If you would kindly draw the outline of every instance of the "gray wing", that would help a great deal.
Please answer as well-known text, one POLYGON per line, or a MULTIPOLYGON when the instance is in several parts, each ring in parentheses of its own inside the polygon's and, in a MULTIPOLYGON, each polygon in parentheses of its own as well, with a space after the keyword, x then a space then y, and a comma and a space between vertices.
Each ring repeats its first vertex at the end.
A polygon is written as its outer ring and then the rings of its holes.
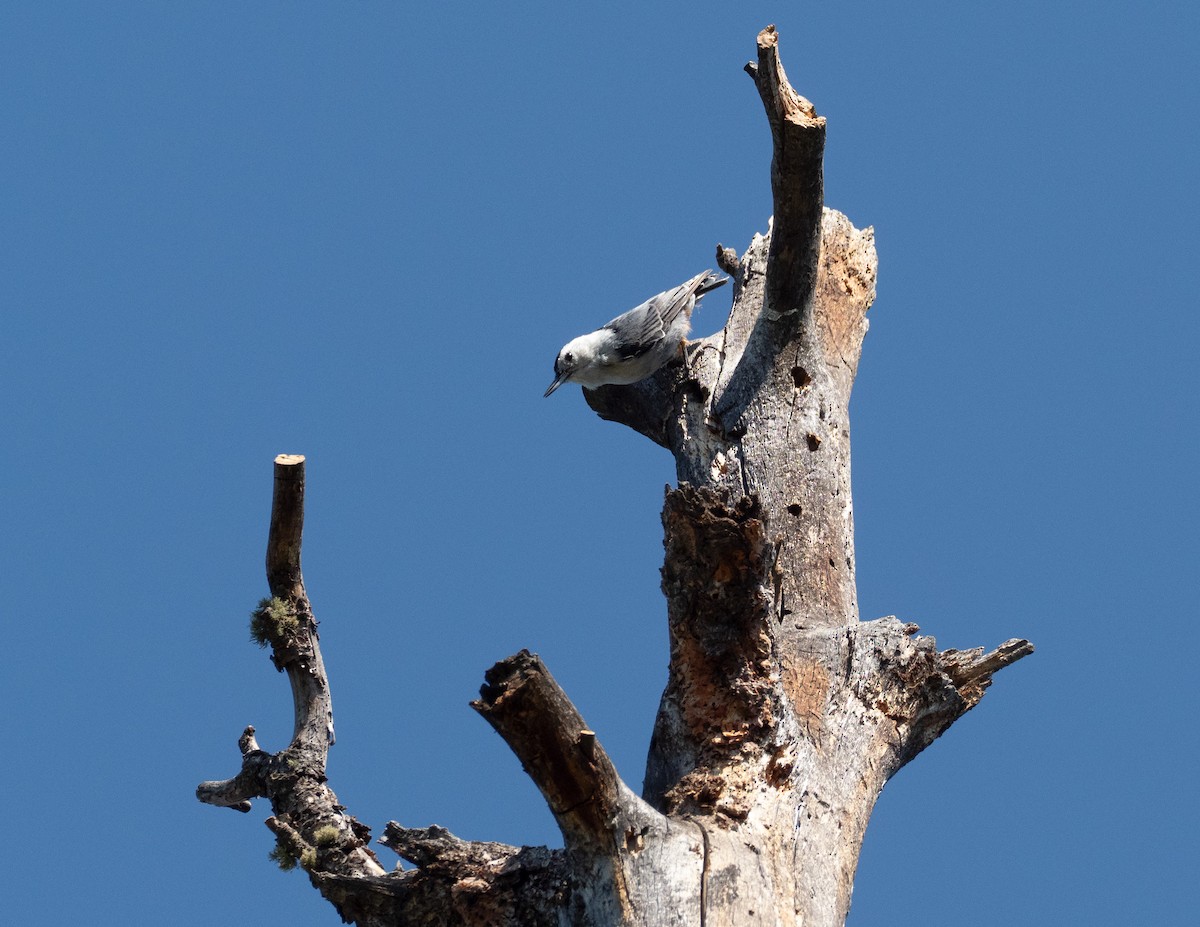
POLYGON ((623 360, 635 358, 652 350, 665 336, 682 313, 690 315, 698 296, 723 284, 726 280, 707 270, 677 287, 659 294, 607 323, 602 327, 613 331, 618 346, 615 353, 623 360))

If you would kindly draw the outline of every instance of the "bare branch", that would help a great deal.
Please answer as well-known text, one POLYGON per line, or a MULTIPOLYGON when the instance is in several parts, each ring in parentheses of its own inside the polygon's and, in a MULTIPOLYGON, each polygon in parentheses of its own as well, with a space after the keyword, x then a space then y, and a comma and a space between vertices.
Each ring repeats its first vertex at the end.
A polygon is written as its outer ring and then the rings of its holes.
POLYGON ((239 776, 231 780, 202 782, 197 788, 197 798, 202 802, 248 814, 252 807, 252 803, 249 798, 258 796, 251 783, 239 776))
POLYGON ((741 268, 738 256, 735 249, 718 243, 716 247, 716 263, 721 269, 735 279, 739 278, 741 273, 741 268))
POLYGON ((323 767, 328 748, 335 741, 329 685, 318 643, 317 625, 304 585, 300 563, 304 513, 305 457, 298 455, 278 455, 274 463, 274 490, 266 559, 267 578, 273 598, 283 602, 294 620, 276 624, 276 634, 270 637, 276 667, 287 672, 292 690, 294 710, 293 746, 318 753, 323 767))
POLYGON ((274 488, 266 560, 267 579, 273 594, 284 599, 303 585, 301 570, 301 549, 304 517, 305 459, 302 455, 281 454, 274 459, 274 488))
POLYGON ((387 824, 379 842, 406 860, 423 867, 454 864, 486 865, 512 856, 518 852, 518 847, 494 842, 480 842, 463 840, 442 827, 434 825, 424 828, 405 828, 393 820, 387 824))
POLYGON ((333 737, 331 700, 312 609, 305 590, 300 567, 304 495, 304 457, 284 454, 275 459, 274 488, 266 567, 273 598, 262 602, 251 623, 257 640, 271 645, 273 663, 290 678, 296 724, 289 748, 274 756, 259 749, 253 726, 246 727, 239 740, 243 768, 232 780, 203 782, 197 789, 198 800, 247 812, 252 798, 268 797, 276 816, 267 823, 288 848, 296 846, 313 852, 305 870, 338 872, 352 876, 382 875, 384 870, 367 846, 370 830, 346 813, 325 780, 327 753, 333 737))
MULTIPOLYGON (((310 872, 310 877, 343 917, 361 925, 387 925, 391 927, 561 927, 569 890, 569 880, 563 852, 539 847, 523 847, 495 857, 466 856, 432 863, 417 870, 399 871, 383 876, 351 877, 338 873, 310 872)), ((468 846, 477 846, 469 841, 458 841, 468 846)))
POLYGON ((612 763, 580 715, 537 655, 524 650, 489 669, 479 699, 470 703, 508 743, 543 794, 562 831, 568 846, 607 847, 612 843, 612 821, 621 802, 621 781, 612 763))
MULTIPOLYGON (((296 735, 287 749, 274 755, 260 749, 253 726, 247 726, 239 738, 243 769, 231 780, 202 782, 196 796, 203 802, 248 812, 253 798, 269 798, 274 814, 265 822, 277 839, 275 858, 282 864, 297 864, 345 920, 363 925, 437 925, 447 927, 493 927, 498 924, 558 926, 568 892, 569 873, 562 851, 463 841, 441 828, 410 830, 391 823, 382 842, 422 867, 418 870, 386 872, 369 848, 370 830, 345 811, 324 778, 332 727, 331 701, 313 616, 300 569, 304 495, 304 457, 283 455, 275 459, 275 480, 266 566, 273 599, 263 601, 251 622, 256 640, 271 646, 273 663, 290 677, 296 714, 296 735)), ((585 760, 616 780, 610 764, 588 733, 580 739, 585 760)), ((532 686, 526 693, 563 696, 546 674, 550 689, 532 686)), ((569 808, 564 817, 570 821, 586 819, 586 810, 569 808)), ((612 788, 597 785, 597 795, 610 795, 612 788)))
MULTIPOLYGON (((823 202, 823 157, 825 138, 825 119, 817 114, 812 104, 793 89, 788 81, 778 54, 778 36, 774 26, 769 26, 758 35, 758 64, 747 66, 761 97, 771 129, 774 149, 771 172, 774 207, 767 286, 767 305, 772 317, 801 316, 811 305, 820 243, 823 202)), ((796 317, 786 328, 793 330, 800 322, 796 317)))
POLYGON ((991 652, 985 654, 982 647, 966 651, 948 649, 940 654, 945 671, 969 707, 973 707, 982 697, 985 689, 989 687, 994 673, 1034 652, 1034 647, 1029 641, 1021 639, 1010 639, 991 652))
POLYGON ((254 726, 247 726, 239 739, 239 745, 243 758, 243 770, 230 780, 202 782, 197 789, 197 797, 201 802, 229 808, 243 813, 250 812, 252 805, 250 799, 264 796, 260 784, 265 767, 271 763, 271 756, 260 750, 254 735, 254 726))
POLYGON ((286 822, 276 817, 270 817, 263 823, 277 836, 277 846, 284 850, 288 855, 308 869, 315 867, 315 847, 304 839, 296 829, 286 822), (307 858, 311 853, 311 859, 307 858))

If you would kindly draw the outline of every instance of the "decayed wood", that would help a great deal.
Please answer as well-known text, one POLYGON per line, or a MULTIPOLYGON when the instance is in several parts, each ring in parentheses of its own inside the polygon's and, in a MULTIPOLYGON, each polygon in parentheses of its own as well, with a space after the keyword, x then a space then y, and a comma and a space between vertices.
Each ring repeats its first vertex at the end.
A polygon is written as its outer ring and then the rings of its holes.
MULTIPOLYGON (((556 927, 568 894, 568 873, 563 851, 536 847, 513 847, 501 843, 465 841, 441 827, 406 828, 390 821, 379 842, 421 868, 398 876, 396 880, 404 886, 405 907, 393 923, 414 924, 436 923, 455 924, 520 924, 532 927, 556 927)), ((353 881, 348 881, 347 890, 354 890, 353 881)), ((395 891, 394 883, 386 890, 395 891)))
POLYGON ((798 630, 781 620, 773 602, 780 585, 768 521, 755 500, 708 488, 683 486, 668 493, 664 514, 668 550, 663 575, 671 643, 669 680, 658 715, 647 768, 645 797, 658 811, 702 823, 708 831, 709 867, 721 872, 725 905, 706 908, 710 924, 837 924, 845 920, 861 841, 875 800, 887 779, 977 703, 993 672, 1033 650, 1025 641, 1011 641, 994 654, 938 652, 932 638, 913 636, 917 628, 891 618, 798 630), (751 918, 744 900, 754 899, 761 918, 751 918), (756 847, 752 866, 744 847, 756 847))
POLYGON ((293 743, 279 755, 261 751, 249 727, 241 737, 242 769, 233 779, 200 785, 201 800, 246 811, 255 797, 270 798, 280 854, 296 860, 344 918, 369 925, 577 925, 581 927, 759 927, 839 927, 848 912, 859 847, 883 784, 981 699, 995 672, 1032 652, 1029 642, 1013 639, 994 650, 938 651, 935 640, 893 617, 860 622, 855 583, 848 408, 877 279, 874 236, 823 204, 824 119, 786 81, 773 26, 758 35, 758 61, 748 65, 772 131, 773 222, 742 254, 718 245, 717 262, 733 279, 733 305, 722 331, 687 345, 686 358, 638 384, 583 392, 597 414, 635 429, 673 452, 680 486, 667 492, 663 513, 666 553, 663 575, 670 644, 669 672, 653 734, 642 797, 628 789, 592 731, 537 656, 524 651, 493 666, 474 706, 510 745, 546 799, 564 835, 563 851, 460 840, 443 829, 388 825, 381 842, 419 868, 385 873, 366 846, 367 831, 338 805, 323 776, 334 729, 329 690, 299 562, 303 507, 303 458, 278 458, 267 568, 273 598, 262 619, 274 662, 291 680, 297 720, 293 743))
POLYGON ((648 758, 645 797, 660 812, 697 821, 707 829, 708 872, 721 871, 721 885, 706 889, 706 923, 836 925, 844 921, 863 833, 876 797, 886 780, 978 701, 992 672, 1032 650, 1026 642, 1009 642, 996 658, 938 653, 934 642, 892 618, 860 623, 855 579, 848 409, 876 279, 874 236, 822 204, 821 160, 825 122, 789 84, 779 62, 777 35, 770 28, 759 35, 757 64, 749 65, 772 131, 774 217, 768 234, 755 237, 741 257, 718 245, 718 261, 734 278, 732 311, 722 331, 688 345, 686 364, 668 367, 645 383, 583 392, 600 416, 627 424, 673 451, 680 487, 668 492, 664 512, 667 554, 663 573, 671 646, 669 673, 648 758))

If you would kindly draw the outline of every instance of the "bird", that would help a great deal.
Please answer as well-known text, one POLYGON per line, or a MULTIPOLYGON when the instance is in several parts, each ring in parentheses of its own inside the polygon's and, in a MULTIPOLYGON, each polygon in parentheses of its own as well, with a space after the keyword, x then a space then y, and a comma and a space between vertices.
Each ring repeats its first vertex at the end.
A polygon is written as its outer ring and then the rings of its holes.
POLYGON ((555 378, 543 395, 548 397, 565 382, 576 382, 588 390, 609 384, 628 385, 647 378, 675 357, 690 328, 691 313, 704 294, 725 284, 729 279, 708 269, 676 287, 665 291, 611 320, 597 330, 573 339, 560 350, 554 363, 555 378))

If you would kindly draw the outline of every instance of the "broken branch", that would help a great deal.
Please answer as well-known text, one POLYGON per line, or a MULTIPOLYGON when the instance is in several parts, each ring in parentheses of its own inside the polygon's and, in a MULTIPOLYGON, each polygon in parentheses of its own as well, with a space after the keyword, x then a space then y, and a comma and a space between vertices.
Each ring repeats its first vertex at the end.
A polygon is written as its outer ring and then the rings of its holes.
POLYGON ((487 672, 479 699, 470 703, 510 746, 543 794, 562 831, 568 848, 580 845, 592 849, 611 846, 613 820, 621 801, 621 782, 613 764, 576 709, 537 655, 525 650, 498 663, 487 672))
POLYGON ((826 123, 809 101, 795 91, 788 81, 778 54, 778 36, 774 26, 770 24, 757 36, 758 62, 747 65, 746 70, 754 80, 764 106, 773 138, 771 179, 774 207, 767 285, 767 306, 772 318, 792 317, 787 329, 792 331, 811 304, 820 245, 823 204, 823 157, 826 123))

